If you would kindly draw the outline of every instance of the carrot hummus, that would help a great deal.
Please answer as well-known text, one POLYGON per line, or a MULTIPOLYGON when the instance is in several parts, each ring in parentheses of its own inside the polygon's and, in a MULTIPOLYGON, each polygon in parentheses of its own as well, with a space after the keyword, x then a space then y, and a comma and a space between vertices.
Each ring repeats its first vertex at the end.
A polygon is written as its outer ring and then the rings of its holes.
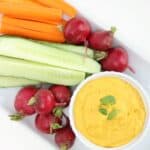
POLYGON ((73 112, 74 113, 75 125, 78 131, 94 144, 105 147, 116 147, 121 146, 128 143, 140 134, 144 127, 146 115, 145 107, 141 97, 139 93, 132 85, 125 81, 117 77, 103 77, 90 81, 83 86, 77 94, 73 112))

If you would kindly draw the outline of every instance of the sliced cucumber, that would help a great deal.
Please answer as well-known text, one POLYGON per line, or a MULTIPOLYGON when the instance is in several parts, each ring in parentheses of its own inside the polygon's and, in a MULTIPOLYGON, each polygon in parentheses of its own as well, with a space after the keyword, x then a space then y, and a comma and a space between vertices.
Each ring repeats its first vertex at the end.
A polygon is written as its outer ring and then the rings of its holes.
POLYGON ((92 49, 88 48, 86 50, 86 47, 82 46, 77 46, 69 44, 64 44, 56 43, 52 43, 44 41, 37 41, 40 43, 48 46, 53 47, 66 51, 71 52, 85 56, 87 55, 88 57, 93 58, 94 58, 94 51, 92 49))
POLYGON ((82 81, 85 77, 85 73, 78 71, 66 69, 55 67, 38 63, 27 61, 19 59, 12 58, 1 56, 0 57, 0 75, 7 76, 19 77, 24 78, 35 80, 43 82, 58 84, 69 85, 75 85, 82 81))
POLYGON ((92 59, 73 53, 61 50, 59 50, 56 48, 43 45, 39 43, 34 42, 31 40, 26 39, 17 37, 7 36, 1 36, 0 39, 0 55, 8 56, 23 59, 38 62, 64 68, 90 73, 96 73, 100 71, 100 67, 99 63, 98 63, 92 59))
POLYGON ((17 87, 31 85, 36 85, 41 83, 38 81, 31 80, 23 78, 19 78, 7 76, 0 76, 0 87, 6 88, 9 87, 17 87))

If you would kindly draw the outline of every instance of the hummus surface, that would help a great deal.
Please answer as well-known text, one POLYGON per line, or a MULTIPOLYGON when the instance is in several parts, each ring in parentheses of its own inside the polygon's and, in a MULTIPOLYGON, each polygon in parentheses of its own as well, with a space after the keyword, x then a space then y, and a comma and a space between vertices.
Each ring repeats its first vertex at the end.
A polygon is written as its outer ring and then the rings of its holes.
POLYGON ((125 81, 119 78, 115 77, 103 77, 90 81, 84 85, 78 93, 76 97, 74 108, 74 113, 75 125, 78 131, 83 135, 89 140, 97 145, 105 147, 117 147, 128 143, 141 133, 144 127, 145 120, 146 114, 145 107, 143 103, 142 98, 139 93, 132 85, 125 81), (119 113, 115 118, 111 120, 107 120, 107 117, 99 112, 100 99, 108 95, 112 95, 116 98, 116 103, 113 107, 119 109, 119 113))

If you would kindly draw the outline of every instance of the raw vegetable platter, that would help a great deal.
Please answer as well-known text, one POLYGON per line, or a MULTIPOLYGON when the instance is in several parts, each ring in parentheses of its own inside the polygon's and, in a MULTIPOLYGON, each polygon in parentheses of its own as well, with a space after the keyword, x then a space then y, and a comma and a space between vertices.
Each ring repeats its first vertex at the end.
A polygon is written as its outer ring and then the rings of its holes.
MULTIPOLYGON (((54 137, 49 135, 44 134, 37 130, 35 127, 34 123, 35 115, 34 115, 30 117, 25 117, 22 121, 18 122, 14 122, 9 119, 7 115, 13 114, 15 113, 14 102, 15 97, 18 92, 20 89, 19 87, 17 88, 1 88, 0 91, 0 100, 1 98, 0 104, 1 124, 2 128, 0 129, 1 135, 0 137, 1 141, 0 147, 5 147, 6 150, 11 148, 13 149, 17 149, 17 148, 22 150, 27 149, 34 149, 38 150, 43 149, 49 149, 54 150, 58 149, 58 148, 54 142, 54 137)), ((118 42, 119 39, 115 40, 114 41, 114 47, 119 45, 128 51, 129 59, 129 65, 133 68, 135 73, 129 70, 125 71, 125 73, 129 74, 135 78, 144 86, 147 91, 150 91, 150 89, 148 81, 150 74, 150 64, 143 59, 132 51, 133 50, 129 48, 123 43, 118 42)), ((135 147, 132 149, 139 150, 143 149, 148 150, 150 146, 150 145, 148 141, 148 137, 147 136, 144 140, 135 147)), ((82 150, 87 149, 85 146, 76 139, 75 143, 71 149, 76 150, 82 150)), ((101 29, 101 25, 90 24, 92 25, 94 30, 97 29, 101 29)), ((11 42, 10 40, 10 45, 6 46, 8 41, 9 44, 9 38, 6 43, 4 41, 4 45, 9 49, 9 46, 11 46, 11 42)), ((65 113, 67 114, 69 110, 65 109, 65 113)), ((17 49, 15 53, 14 51, 14 55, 17 55, 17 49)), ((37 81, 33 81, 35 85, 37 81)), ((33 56, 34 54, 35 53, 31 51, 33 56)), ((1 55, 5 54, 2 51, 1 55)), ((4 66, 5 70, 6 69, 8 68, 4 66)), ((65 84, 64 81, 63 83, 59 83, 61 84, 65 84)), ((87 55, 92 55, 88 53, 87 53, 87 55)), ((1 83, 2 84, 4 80, 2 80, 1 83)), ((43 87, 46 87, 50 85, 47 85, 43 87)), ((9 18, 6 18, 6 22, 7 20, 9 18)), ((25 56, 28 57, 28 54, 25 56)), ((8 61, 10 60, 6 60, 6 62, 8 61)), ((57 65, 59 65, 59 61, 57 65)), ((6 65, 5 62, 4 65, 6 65)), ((27 81, 26 84, 28 84, 27 81)), ((39 50, 40 52, 40 47, 39 50)), ((42 54, 41 52, 40 55, 42 54)), ((12 55, 11 53, 10 56, 12 55)), ((33 59, 35 58, 30 58, 33 59)), ((66 66, 69 67, 71 66, 66 66)))

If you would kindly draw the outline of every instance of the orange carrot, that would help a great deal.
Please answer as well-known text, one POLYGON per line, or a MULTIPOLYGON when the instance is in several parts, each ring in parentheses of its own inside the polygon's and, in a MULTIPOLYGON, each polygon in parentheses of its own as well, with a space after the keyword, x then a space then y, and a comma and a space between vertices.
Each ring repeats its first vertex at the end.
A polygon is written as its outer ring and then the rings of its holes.
POLYGON ((38 2, 49 7, 51 7, 61 9, 63 10, 63 12, 72 17, 73 17, 77 14, 77 10, 69 4, 67 3, 63 0, 35 0, 38 2))
POLYGON ((62 17, 62 11, 60 9, 52 8, 48 8, 33 2, 27 1, 22 1, 18 2, 0 2, 0 12, 6 15, 11 16, 15 18, 25 19, 30 20, 34 20, 38 21, 42 20, 55 21, 61 21, 62 17))
POLYGON ((62 20, 62 25, 65 26, 67 22, 66 20, 62 20))
POLYGON ((42 32, 49 33, 49 34, 54 33, 59 35, 61 31, 59 29, 57 26, 58 25, 52 25, 45 23, 38 22, 34 21, 24 20, 12 18, 5 16, 3 16, 1 20, 2 24, 6 24, 22 28, 26 29, 30 29, 30 30, 42 32))
POLYGON ((57 21, 51 21, 43 20, 43 22, 48 23, 54 25, 59 25, 66 26, 64 25, 68 22, 66 20, 62 19, 62 20, 58 22, 59 21, 55 22, 57 21))
POLYGON ((58 21, 48 20, 42 20, 41 18, 40 22, 46 23, 54 25, 58 25, 63 24, 63 21, 62 20, 58 21))
POLYGON ((57 21, 45 20, 41 20, 41 22, 48 23, 48 24, 57 25, 62 24, 62 22, 61 21, 57 21))
POLYGON ((48 41, 55 42, 59 42, 63 43, 65 41, 64 37, 62 33, 59 34, 51 31, 51 34, 49 33, 35 31, 28 29, 18 27, 14 26, 4 23, 2 23, 0 27, 0 34, 13 35, 25 37, 35 39, 48 41))
POLYGON ((31 0, 0 0, 2 2, 20 2, 29 1, 33 1, 31 0))

